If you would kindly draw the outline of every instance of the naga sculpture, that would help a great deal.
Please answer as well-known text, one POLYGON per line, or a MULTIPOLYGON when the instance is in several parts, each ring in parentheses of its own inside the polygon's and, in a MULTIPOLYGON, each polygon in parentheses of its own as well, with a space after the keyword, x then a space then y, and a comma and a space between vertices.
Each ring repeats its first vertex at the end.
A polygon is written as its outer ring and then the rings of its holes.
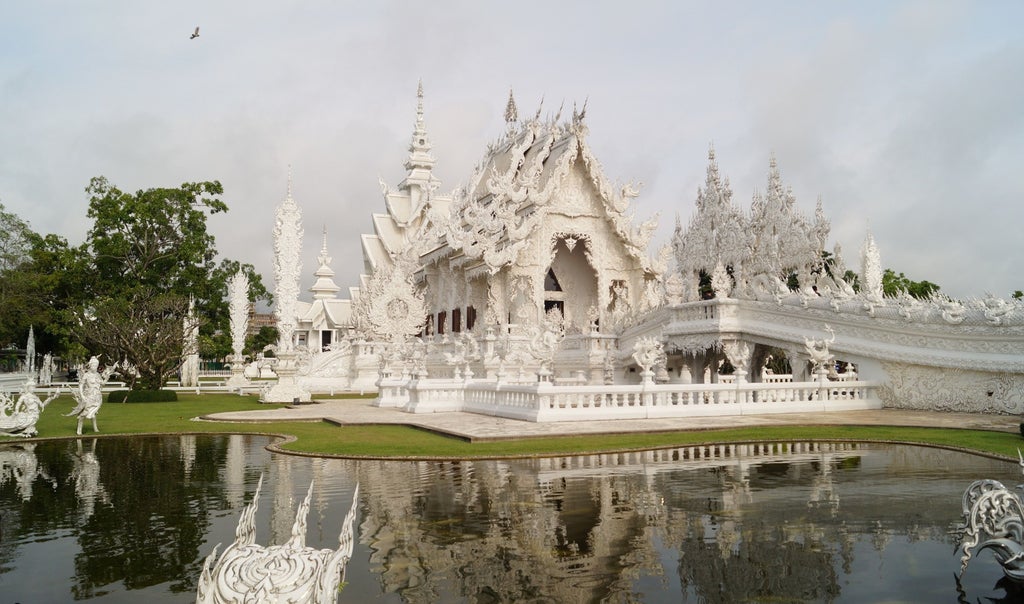
MULTIPOLYGON (((972 483, 964 493, 962 503, 963 522, 957 531, 958 537, 957 550, 962 552, 959 576, 963 575, 976 550, 991 549, 1007 578, 1017 582, 1024 582, 1024 505, 1018 495, 1008 489, 999 481, 983 478, 972 483)), ((1024 458, 1018 449, 1021 467, 1024 467, 1024 458)))
POLYGON ((0 392, 0 435, 31 437, 37 435, 36 424, 40 417, 41 413, 50 402, 57 397, 60 391, 59 387, 44 400, 40 400, 35 393, 35 383, 31 377, 24 384, 20 396, 15 400, 5 393, 0 392))
POLYGON ((343 522, 337 550, 326 549, 318 550, 305 546, 306 518, 308 514, 313 487, 312 483, 304 500, 299 507, 289 541, 283 545, 263 547, 255 543, 255 528, 254 521, 263 480, 262 474, 251 502, 243 511, 236 530, 236 538, 217 559, 218 544, 205 560, 197 589, 197 604, 224 604, 240 602, 284 602, 318 604, 332 604, 336 602, 339 585, 343 579, 345 567, 352 555, 354 539, 353 527, 358 499, 358 484, 355 489, 352 504, 343 522))

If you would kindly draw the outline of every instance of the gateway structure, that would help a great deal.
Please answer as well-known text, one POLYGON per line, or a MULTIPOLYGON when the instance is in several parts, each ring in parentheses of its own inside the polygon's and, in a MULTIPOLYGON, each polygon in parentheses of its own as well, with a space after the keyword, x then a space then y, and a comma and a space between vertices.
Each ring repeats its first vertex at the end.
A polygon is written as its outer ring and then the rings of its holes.
POLYGON ((308 390, 379 390, 377 404, 417 412, 465 410, 539 421, 898 407, 1003 412, 1024 411, 1024 306, 991 296, 971 300, 888 298, 882 294, 880 255, 869 234, 861 251, 859 271, 848 270, 838 245, 826 253, 830 226, 820 202, 812 216, 801 213, 773 157, 769 163, 767 186, 747 210, 737 207, 712 150, 693 216, 686 227, 679 220, 671 244, 653 252, 648 250, 656 219, 634 226, 629 214, 637 189, 609 181, 588 146, 585 108, 563 116, 520 118, 511 93, 505 111, 506 131, 489 146, 470 179, 450 193, 441 193, 425 124, 421 86, 404 179, 394 189, 382 182, 383 212, 372 215, 373 232, 362 236, 364 274, 346 299, 338 298, 325 235, 311 302, 295 301, 294 345, 299 357, 296 381, 308 390))

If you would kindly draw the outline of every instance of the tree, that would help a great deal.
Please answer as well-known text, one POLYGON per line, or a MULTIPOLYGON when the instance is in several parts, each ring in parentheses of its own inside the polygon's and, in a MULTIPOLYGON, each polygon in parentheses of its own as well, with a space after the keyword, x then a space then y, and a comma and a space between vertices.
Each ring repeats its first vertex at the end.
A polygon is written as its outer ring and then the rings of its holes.
POLYGON ((891 269, 885 269, 882 280, 883 292, 885 296, 897 296, 901 291, 905 291, 914 298, 922 299, 929 298, 941 288, 938 285, 928 281, 914 281, 908 278, 901 271, 898 275, 891 269))
POLYGON ((181 366, 184 326, 189 305, 187 297, 148 290, 148 295, 136 291, 131 298, 108 298, 98 302, 91 308, 91 316, 83 321, 81 332, 85 343, 92 350, 118 351, 119 355, 109 361, 117 360, 123 363, 118 373, 131 389, 158 390, 181 366))
POLYGON ((224 296, 228 272, 243 267, 251 276, 251 295, 267 295, 261 281, 250 266, 224 260, 217 267, 215 240, 206 230, 206 216, 228 211, 225 203, 215 197, 224 193, 220 182, 183 183, 179 188, 153 188, 126 194, 102 177, 95 177, 85 189, 91 198, 87 216, 94 220, 84 246, 90 270, 84 271, 72 329, 93 353, 105 353, 110 360, 127 360, 138 376, 125 375, 135 388, 157 389, 180 367, 184 322, 190 296, 195 301, 196 315, 207 319, 203 328, 209 333, 216 329, 226 315, 224 296))
POLYGON ((11 344, 24 346, 30 326, 34 327, 37 351, 63 353, 65 349, 60 322, 61 313, 66 305, 66 294, 59 285, 71 281, 66 265, 77 263, 76 256, 63 239, 54 235, 41 236, 33 231, 27 222, 9 212, 0 203, 0 306, 3 310, 3 319, 0 323, 0 346, 11 344))
POLYGON ((278 328, 271 326, 262 326, 256 333, 247 338, 245 350, 248 354, 254 354, 262 351, 267 345, 276 344, 279 336, 278 328))

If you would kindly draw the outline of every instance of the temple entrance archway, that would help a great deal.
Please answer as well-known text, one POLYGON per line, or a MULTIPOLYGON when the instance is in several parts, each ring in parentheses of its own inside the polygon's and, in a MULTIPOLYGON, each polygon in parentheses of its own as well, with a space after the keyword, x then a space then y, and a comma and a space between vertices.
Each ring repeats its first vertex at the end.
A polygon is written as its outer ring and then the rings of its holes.
POLYGON ((552 261, 545 271, 543 305, 544 313, 557 308, 562 314, 566 326, 573 326, 582 331, 588 324, 588 309, 598 306, 597 272, 591 264, 586 253, 587 240, 572 237, 566 237, 556 241, 552 261))

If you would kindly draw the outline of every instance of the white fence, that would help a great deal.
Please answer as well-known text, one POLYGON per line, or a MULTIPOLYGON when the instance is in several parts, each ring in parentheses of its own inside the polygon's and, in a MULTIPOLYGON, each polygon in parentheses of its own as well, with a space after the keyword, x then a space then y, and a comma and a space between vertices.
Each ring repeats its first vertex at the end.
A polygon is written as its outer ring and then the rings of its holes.
POLYGON ((876 393, 877 384, 861 381, 831 381, 729 384, 659 384, 575 386, 555 385, 545 382, 528 385, 516 385, 485 381, 442 379, 408 380, 382 380, 377 406, 396 407, 414 413, 462 411, 541 422, 591 420, 688 417, 880 409, 882 404, 876 393))

